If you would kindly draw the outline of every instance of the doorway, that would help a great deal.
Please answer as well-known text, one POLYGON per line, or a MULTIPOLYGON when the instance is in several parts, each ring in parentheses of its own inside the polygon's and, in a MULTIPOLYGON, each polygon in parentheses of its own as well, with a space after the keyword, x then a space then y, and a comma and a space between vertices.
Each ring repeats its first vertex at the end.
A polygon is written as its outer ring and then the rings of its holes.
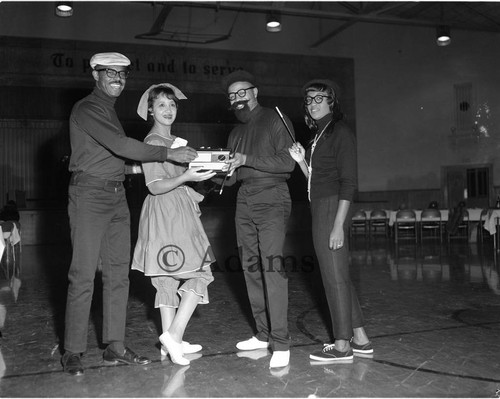
POLYGON ((444 202, 450 209, 456 206, 461 201, 465 201, 468 208, 489 208, 491 204, 490 199, 494 197, 493 186, 493 170, 491 164, 479 164, 475 165, 463 165, 443 166, 443 178, 442 187, 444 202))

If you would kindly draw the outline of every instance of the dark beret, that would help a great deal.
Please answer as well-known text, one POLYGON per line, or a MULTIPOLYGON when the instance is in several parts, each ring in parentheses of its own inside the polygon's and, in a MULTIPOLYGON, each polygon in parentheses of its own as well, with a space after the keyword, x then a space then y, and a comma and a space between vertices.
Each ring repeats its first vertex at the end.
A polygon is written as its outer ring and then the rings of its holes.
POLYGON ((222 89, 227 92, 228 89, 233 83, 238 82, 248 82, 254 86, 256 85, 256 81, 254 76, 250 73, 244 70, 236 70, 223 78, 222 83, 222 89))
POLYGON ((302 88, 302 94, 306 96, 307 89, 313 86, 322 85, 332 88, 334 92, 336 97, 339 98, 340 96, 340 86, 335 82, 331 80, 327 79, 313 79, 305 84, 302 88))

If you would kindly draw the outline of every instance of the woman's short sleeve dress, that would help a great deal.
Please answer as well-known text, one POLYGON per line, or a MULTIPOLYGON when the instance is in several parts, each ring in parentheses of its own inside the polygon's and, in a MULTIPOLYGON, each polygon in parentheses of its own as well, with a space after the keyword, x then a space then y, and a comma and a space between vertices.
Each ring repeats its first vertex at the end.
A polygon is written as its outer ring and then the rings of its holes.
MULTIPOLYGON (((141 212, 137 242, 135 248, 132 265, 132 269, 141 271, 148 276, 179 276, 197 271, 204 272, 210 271, 210 264, 215 261, 213 253, 200 219, 201 212, 199 206, 204 197, 188 186, 182 185, 166 193, 159 195, 148 194, 143 204, 141 212)), ((169 162, 152 162, 142 164, 145 177, 146 185, 158 180, 178 176, 185 172, 185 167, 169 162)), ((174 140, 155 134, 149 134, 144 141, 149 144, 171 147, 174 140)))

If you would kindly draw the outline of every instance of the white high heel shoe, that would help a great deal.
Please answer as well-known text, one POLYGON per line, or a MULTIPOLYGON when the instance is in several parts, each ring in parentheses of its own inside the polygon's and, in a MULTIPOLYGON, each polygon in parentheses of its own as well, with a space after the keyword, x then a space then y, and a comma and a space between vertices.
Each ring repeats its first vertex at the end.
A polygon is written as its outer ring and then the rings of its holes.
MULTIPOLYGON (((184 341, 183 340, 181 344, 182 346, 183 354, 191 354, 196 353, 202 350, 202 346, 198 344, 191 344, 188 342, 184 341)), ((168 351, 164 345, 161 345, 160 350, 161 356, 163 357, 167 356, 168 352, 168 351)))
POLYGON ((189 360, 183 357, 183 353, 182 344, 175 341, 168 332, 166 332, 160 335, 159 339, 161 343, 167 350, 173 363, 184 366, 190 364, 189 360))

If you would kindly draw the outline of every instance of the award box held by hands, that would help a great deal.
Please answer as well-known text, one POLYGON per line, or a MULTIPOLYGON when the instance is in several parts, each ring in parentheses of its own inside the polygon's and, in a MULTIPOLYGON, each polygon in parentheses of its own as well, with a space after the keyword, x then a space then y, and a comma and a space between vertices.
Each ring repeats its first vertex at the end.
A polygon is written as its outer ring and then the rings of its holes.
POLYGON ((190 168, 195 167, 201 167, 201 170, 212 170, 218 173, 225 173, 222 168, 227 167, 227 162, 230 157, 230 149, 222 148, 201 147, 197 149, 198 157, 188 164, 190 168))

